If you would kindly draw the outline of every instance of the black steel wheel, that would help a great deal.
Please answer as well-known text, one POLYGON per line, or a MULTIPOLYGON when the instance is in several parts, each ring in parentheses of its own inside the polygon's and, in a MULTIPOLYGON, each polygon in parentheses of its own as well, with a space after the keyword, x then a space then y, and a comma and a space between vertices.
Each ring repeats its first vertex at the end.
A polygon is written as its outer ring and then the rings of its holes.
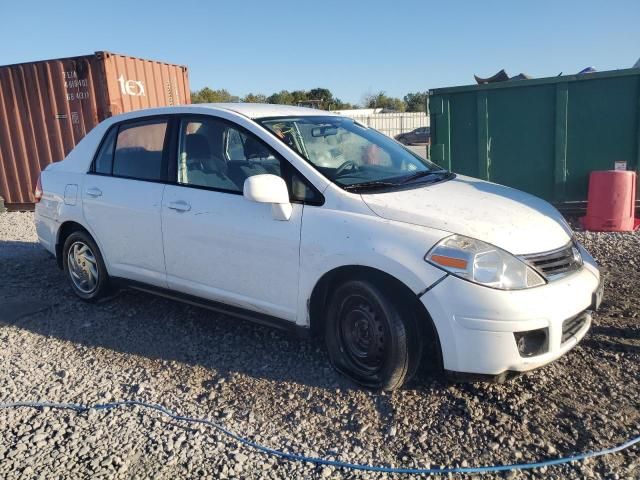
POLYGON ((355 280, 346 282, 336 289, 332 296, 327 313, 325 328, 325 338, 332 363, 336 369, 361 385, 372 388, 390 390, 398 388, 408 380, 415 370, 421 351, 415 327, 415 320, 411 315, 401 314, 402 310, 395 305, 393 299, 386 295, 375 285, 366 281, 355 280))
POLYGON ((388 326, 382 319, 380 313, 368 298, 357 294, 352 294, 345 298, 339 309, 336 326, 339 330, 337 336, 341 349, 348 359, 352 369, 366 375, 378 372, 383 363, 384 355, 389 337, 388 326))

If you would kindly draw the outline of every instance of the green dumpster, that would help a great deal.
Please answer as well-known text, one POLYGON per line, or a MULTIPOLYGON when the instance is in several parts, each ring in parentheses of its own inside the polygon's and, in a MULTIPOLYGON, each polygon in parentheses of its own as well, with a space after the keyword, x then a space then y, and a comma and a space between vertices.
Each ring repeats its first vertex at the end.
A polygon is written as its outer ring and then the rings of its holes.
POLYGON ((638 171, 640 164, 640 69, 630 69, 527 80, 516 80, 490 84, 434 89, 430 91, 429 110, 431 125, 431 139, 430 156, 433 161, 455 172, 510 186, 536 195, 567 209, 583 207, 587 197, 589 172, 596 170, 610 170, 616 168, 638 171))

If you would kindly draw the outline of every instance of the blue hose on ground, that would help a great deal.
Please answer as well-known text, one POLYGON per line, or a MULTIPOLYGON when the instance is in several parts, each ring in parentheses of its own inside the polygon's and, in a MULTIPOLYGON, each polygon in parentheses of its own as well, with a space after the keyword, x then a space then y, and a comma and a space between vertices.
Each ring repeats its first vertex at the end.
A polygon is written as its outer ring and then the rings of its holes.
POLYGON ((385 473, 429 475, 455 473, 464 474, 498 472, 516 470, 527 470, 563 464, 606 455, 624 450, 640 442, 640 436, 635 437, 617 446, 601 450, 581 453, 555 459, 543 460, 537 462, 503 465, 472 467, 414 468, 402 468, 350 463, 286 452, 265 446, 245 438, 210 420, 185 416, 175 413, 161 405, 132 400, 127 400, 93 405, 84 405, 72 403, 38 402, 27 401, 6 403, 0 403, 0 409, 18 408, 23 407, 40 409, 44 408, 72 410, 78 412, 85 412, 91 410, 108 410, 126 406, 136 406, 156 411, 177 421, 206 425, 214 428, 237 441, 241 444, 266 454, 291 461, 310 463, 347 469, 385 473))

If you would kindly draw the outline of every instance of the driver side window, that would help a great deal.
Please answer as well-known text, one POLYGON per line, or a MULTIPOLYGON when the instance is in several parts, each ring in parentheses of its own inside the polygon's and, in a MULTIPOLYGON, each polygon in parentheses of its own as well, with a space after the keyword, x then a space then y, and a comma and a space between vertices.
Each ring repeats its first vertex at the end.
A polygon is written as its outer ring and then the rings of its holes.
POLYGON ((188 185, 206 187, 231 191, 238 191, 237 187, 228 176, 228 169, 222 153, 222 146, 221 137, 224 125, 212 119, 206 119, 195 121, 181 121, 178 157, 178 183, 188 185))
POLYGON ((287 183, 292 200, 315 202, 319 198, 317 194, 288 163, 257 137, 242 129, 234 127, 231 123, 211 117, 211 118, 186 119, 181 122, 178 149, 177 179, 179 184, 191 186, 204 187, 242 195, 245 179, 251 176, 261 174, 271 174, 279 176, 287 183))
POLYGON ((244 147, 245 142, 240 134, 241 133, 234 129, 230 129, 227 131, 226 142, 226 147, 225 151, 228 160, 241 160, 246 161, 247 159, 245 154, 244 147))

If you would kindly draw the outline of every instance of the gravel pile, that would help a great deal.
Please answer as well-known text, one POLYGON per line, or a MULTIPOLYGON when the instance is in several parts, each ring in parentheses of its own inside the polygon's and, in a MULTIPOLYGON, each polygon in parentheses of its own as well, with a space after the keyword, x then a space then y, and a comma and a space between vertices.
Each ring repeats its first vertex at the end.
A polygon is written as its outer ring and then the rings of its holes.
MULTIPOLYGON (((612 446, 640 433, 640 234, 577 234, 603 267, 607 276, 605 301, 590 334, 572 352, 551 365, 503 384, 453 384, 422 371, 408 388, 388 395, 355 388, 332 370, 321 342, 300 340, 274 330, 141 293, 126 291, 99 305, 88 305, 76 299, 51 257, 36 244, 32 213, 0 213, 0 401, 35 400, 88 403, 134 398, 162 404, 185 415, 206 417, 263 444, 306 454, 349 461, 410 467, 471 466, 530 461, 612 446)), ((135 408, 114 411, 82 413, 22 409, 0 411, 0 478, 184 478, 388 478, 392 477, 282 461, 243 447, 210 428, 188 426, 135 408)), ((476 478, 640 478, 640 461, 637 448, 603 458, 530 472, 480 476, 476 478)))

